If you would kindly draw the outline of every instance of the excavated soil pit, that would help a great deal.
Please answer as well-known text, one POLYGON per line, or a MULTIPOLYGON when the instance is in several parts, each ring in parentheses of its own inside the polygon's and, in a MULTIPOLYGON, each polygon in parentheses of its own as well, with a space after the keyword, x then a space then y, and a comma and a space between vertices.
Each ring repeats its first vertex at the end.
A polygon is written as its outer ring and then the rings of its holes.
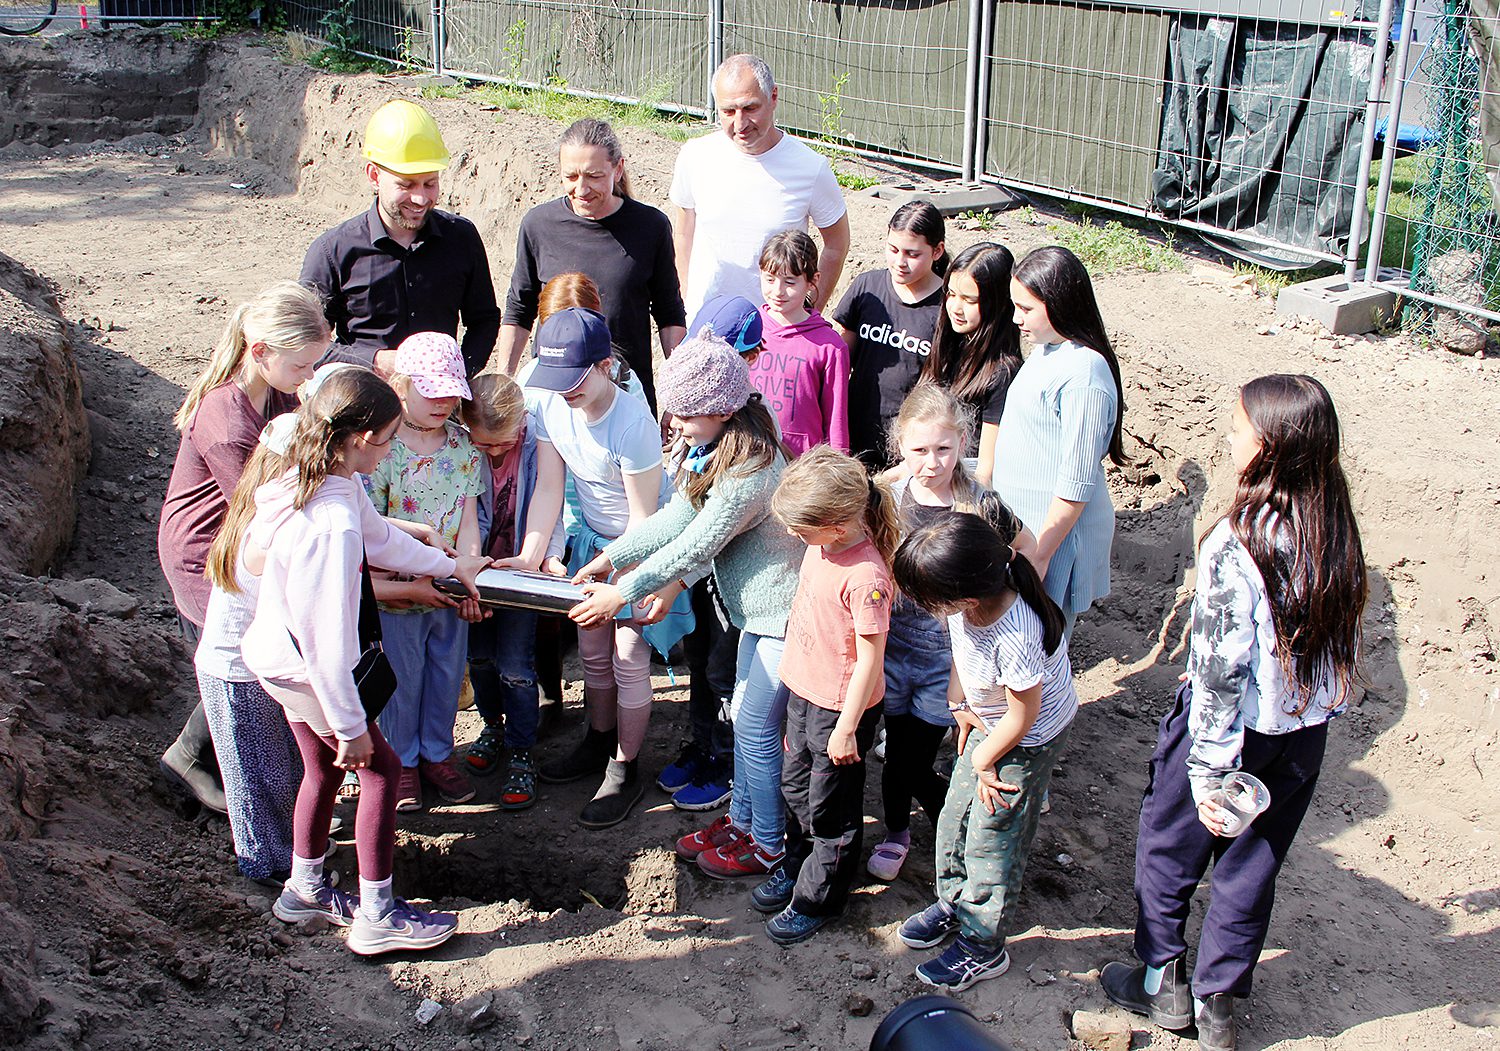
MULTIPOLYGON (((190 667, 162 637, 172 612, 155 560, 155 519, 177 438, 168 421, 233 304, 297 270, 312 237, 365 205, 357 129, 380 102, 422 93, 405 77, 324 77, 254 38, 211 43, 132 33, 0 46, 0 249, 51 282, 74 335, 94 449, 72 550, 53 570, 59 579, 101 577, 140 603, 131 617, 69 607, 48 622, 74 617, 94 633, 69 693, 14 673, 22 717, 0 721, 0 781, 23 811, 0 855, 0 1043, 47 1049, 415 1047, 598 1049, 865 1047, 882 1013, 920 991, 895 926, 931 900, 932 830, 918 815, 907 869, 893 885, 861 879, 848 918, 788 953, 770 947, 740 885, 715 884, 673 860, 669 844, 706 817, 675 812, 655 788, 622 826, 586 833, 575 820, 596 785, 544 786, 532 811, 500 814, 492 780, 472 805, 402 817, 396 891, 460 909, 462 935, 429 956, 366 963, 343 951, 339 932, 292 931, 268 919, 265 889, 238 878, 223 825, 185 822, 151 788, 155 758, 179 727, 194 687, 190 667), (87 705, 117 668, 136 668, 128 705, 87 705), (59 63, 8 77, 17 56, 50 47, 59 63), (426 1029, 412 1017, 423 997, 445 1008, 426 1029)), ((1500 945, 1492 885, 1500 843, 1492 806, 1500 723, 1494 566, 1500 563, 1500 441, 1500 384, 1492 361, 1460 362, 1400 337, 1336 341, 1273 316, 1271 301, 1230 285, 1227 272, 1204 266, 1178 273, 1100 275, 1097 289, 1125 374, 1127 449, 1150 463, 1109 477, 1118 513, 1112 595, 1080 621, 1072 655, 1082 707, 1016 915, 1011 973, 963 996, 1014 1047, 1059 1049, 1068 1012, 1104 1009, 1094 969, 1128 953, 1134 917, 1130 856, 1146 761, 1180 669, 1195 536, 1222 502, 1230 476, 1223 434, 1237 384, 1262 371, 1310 372, 1327 382, 1340 409, 1354 494, 1377 587, 1367 626, 1369 694, 1335 726, 1317 797, 1281 880, 1270 939, 1241 1028, 1243 1047, 1448 1050, 1493 1047, 1500 945)), ((428 99, 455 160, 444 178, 447 205, 477 222, 503 293, 519 216, 557 190, 549 159, 559 125, 458 99, 428 99)), ((637 196, 664 205, 676 145, 642 130, 621 132, 637 196)), ((854 248, 842 279, 882 265, 887 205, 849 197, 854 248)), ((681 740, 685 689, 663 681, 642 768, 654 775, 681 740)), ((984 233, 950 226, 950 252, 986 237, 1023 252, 1058 235, 1009 212, 984 233)), ((879 765, 871 766, 866 847, 880 834, 879 765)), ((567 733, 537 749, 542 762, 572 745, 567 733)), ((1185 1051, 1192 1045, 1156 1031, 1150 1046, 1185 1051)), ((479 729, 466 712, 457 729, 461 746, 479 729)), ((36 630, 17 613, 17 650, 36 630)))

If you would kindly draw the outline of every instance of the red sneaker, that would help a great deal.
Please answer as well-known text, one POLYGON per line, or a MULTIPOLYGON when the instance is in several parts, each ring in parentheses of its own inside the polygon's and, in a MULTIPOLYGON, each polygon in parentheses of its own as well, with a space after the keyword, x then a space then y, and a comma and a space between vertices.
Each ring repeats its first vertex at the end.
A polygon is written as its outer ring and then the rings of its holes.
POLYGON ((727 814, 717 819, 705 828, 677 840, 675 848, 678 857, 685 861, 693 861, 706 851, 731 844, 741 839, 748 838, 747 834, 732 823, 727 814))
POLYGON ((421 776, 437 791, 444 801, 456 804, 468 802, 475 797, 476 791, 467 776, 460 772, 451 757, 441 762, 421 761, 420 768, 421 776))
POLYGON ((726 880, 752 876, 765 878, 779 866, 784 857, 784 853, 771 853, 758 845, 752 835, 747 835, 735 842, 701 852, 696 859, 697 866, 706 874, 716 879, 726 880))
POLYGON ((407 768, 403 767, 398 781, 396 810, 403 813, 421 811, 423 807, 423 795, 421 781, 417 768, 407 768))

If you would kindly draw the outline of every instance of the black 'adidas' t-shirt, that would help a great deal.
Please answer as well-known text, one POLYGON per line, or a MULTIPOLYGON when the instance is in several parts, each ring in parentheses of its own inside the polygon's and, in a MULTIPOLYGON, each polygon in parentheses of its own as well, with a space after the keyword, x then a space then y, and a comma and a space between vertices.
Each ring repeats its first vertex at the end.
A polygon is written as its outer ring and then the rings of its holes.
POLYGON ((885 467, 889 462, 885 437, 888 422, 897 415, 902 402, 917 382, 923 364, 929 353, 943 299, 942 286, 916 304, 907 304, 899 298, 887 269, 868 271, 857 276, 833 313, 833 319, 850 333, 849 423, 851 451, 870 466, 885 467))

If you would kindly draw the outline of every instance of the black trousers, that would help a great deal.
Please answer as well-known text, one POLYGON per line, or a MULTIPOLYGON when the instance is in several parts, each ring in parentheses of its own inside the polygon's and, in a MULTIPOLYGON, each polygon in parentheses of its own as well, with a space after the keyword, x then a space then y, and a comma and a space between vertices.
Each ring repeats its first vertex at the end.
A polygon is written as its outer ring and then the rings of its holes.
POLYGON ((684 654, 689 670, 689 715, 693 741, 705 752, 720 760, 728 766, 732 764, 734 750, 732 729, 727 712, 735 687, 737 653, 740 633, 728 620, 713 589, 711 575, 694 585, 690 592, 690 600, 695 619, 695 628, 683 641, 684 654))
POLYGON ((788 702, 785 736, 787 750, 783 766, 782 789, 787 812, 785 871, 797 880, 791 906, 805 915, 830 916, 842 914, 856 877, 862 845, 863 807, 867 755, 875 736, 882 709, 879 703, 864 713, 855 731, 859 760, 848 765, 835 765, 828 756, 828 742, 840 713, 816 706, 792 692, 788 702))
POLYGON ((1211 896, 1202 926, 1192 984, 1197 997, 1227 992, 1242 997, 1250 993, 1253 972, 1266 938, 1279 870, 1309 806, 1321 767, 1328 729, 1324 723, 1276 736, 1245 730, 1240 769, 1260 779, 1270 791, 1271 805, 1237 839, 1215 837, 1199 820, 1187 777, 1187 758, 1192 743, 1188 731, 1188 688, 1182 684, 1172 711, 1163 719, 1140 816, 1136 860, 1136 896, 1139 909, 1134 948, 1141 961, 1159 967, 1186 953, 1185 930, 1194 892, 1212 860, 1214 867, 1211 896))

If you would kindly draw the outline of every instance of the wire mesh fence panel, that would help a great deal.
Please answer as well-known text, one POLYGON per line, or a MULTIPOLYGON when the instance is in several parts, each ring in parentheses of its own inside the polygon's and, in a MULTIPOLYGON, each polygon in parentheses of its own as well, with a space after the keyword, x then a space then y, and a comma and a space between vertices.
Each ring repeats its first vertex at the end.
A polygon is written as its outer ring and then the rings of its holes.
POLYGON ((811 137, 954 167, 960 165, 963 149, 968 23, 968 4, 960 0, 857 0, 850 4, 820 0, 724 0, 723 55, 751 51, 769 62, 779 87, 778 124, 811 137))
POLYGON ((1500 9, 1495 0, 1448 0, 1418 7, 1409 71, 1399 113, 1390 114, 1384 164, 1391 166, 1389 195, 1384 201, 1384 233, 1380 246, 1380 263, 1410 271, 1408 283, 1388 282, 1406 292, 1410 301, 1404 320, 1410 325, 1434 329, 1438 340, 1454 349, 1478 352, 1486 344, 1482 327, 1435 308, 1434 302, 1461 305, 1500 320, 1500 220, 1496 213, 1498 169, 1500 165, 1500 9))
POLYGON ((1092 5, 1042 4, 1004 0, 996 5, 993 32, 986 56, 990 88, 983 129, 986 144, 981 157, 985 171, 1007 181, 1060 190, 1105 201, 1144 207, 1148 202, 1160 127, 1168 16, 1160 12, 1129 10, 1092 5))
POLYGON ((579 0, 455 0, 444 7, 444 69, 450 72, 522 84, 555 86, 583 92, 702 111, 708 48, 708 10, 706 0, 673 3, 669 0, 579 0))
POLYGON ((414 69, 430 68, 432 56, 432 14, 430 0, 284 0, 289 28, 317 39, 338 50, 383 59, 414 69))

